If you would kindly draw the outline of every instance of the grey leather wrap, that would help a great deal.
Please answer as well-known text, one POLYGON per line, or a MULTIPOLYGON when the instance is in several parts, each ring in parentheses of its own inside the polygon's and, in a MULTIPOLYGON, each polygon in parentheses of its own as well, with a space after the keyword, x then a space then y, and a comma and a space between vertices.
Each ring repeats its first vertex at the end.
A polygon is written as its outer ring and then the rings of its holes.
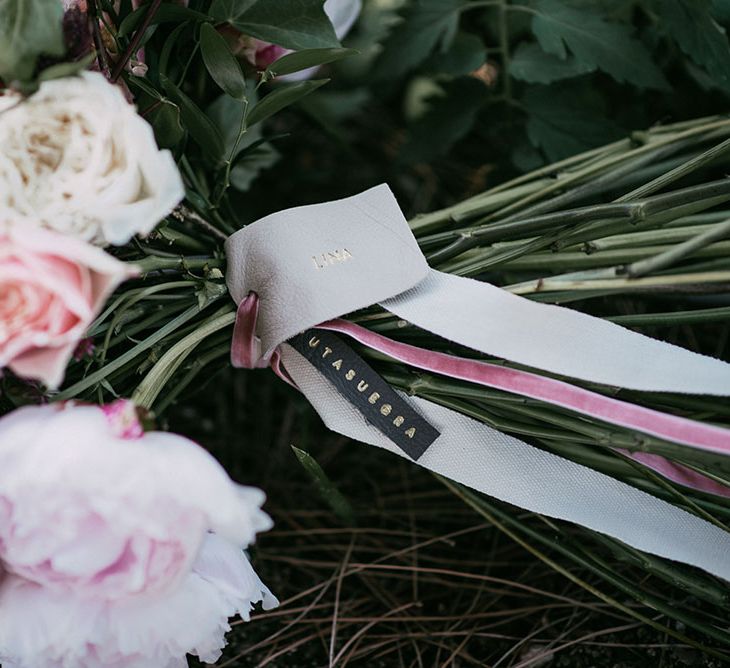
POLYGON ((292 208, 263 218, 233 234, 226 242, 228 265, 226 280, 232 298, 238 303, 251 291, 259 296, 259 317, 257 331, 262 343, 262 353, 266 356, 281 343, 302 331, 320 323, 377 303, 408 290, 426 278, 430 269, 388 185, 380 185, 355 196, 333 202, 292 208))

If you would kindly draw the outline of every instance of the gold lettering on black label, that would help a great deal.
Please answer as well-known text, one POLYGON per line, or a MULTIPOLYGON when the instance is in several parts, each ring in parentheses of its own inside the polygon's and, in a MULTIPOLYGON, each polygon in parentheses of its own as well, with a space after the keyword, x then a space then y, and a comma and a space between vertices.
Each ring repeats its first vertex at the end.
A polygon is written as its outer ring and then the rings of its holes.
POLYGON ((289 343, 313 365, 335 389, 357 409, 367 421, 414 459, 418 459, 440 433, 416 411, 403 396, 398 393, 344 342, 327 330, 317 329, 293 337, 289 343))

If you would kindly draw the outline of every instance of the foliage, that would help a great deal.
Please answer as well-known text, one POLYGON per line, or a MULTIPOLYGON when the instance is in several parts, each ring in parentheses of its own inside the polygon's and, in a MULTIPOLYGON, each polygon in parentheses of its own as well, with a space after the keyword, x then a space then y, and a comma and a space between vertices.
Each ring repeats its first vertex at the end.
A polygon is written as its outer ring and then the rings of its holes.
POLYGON ((229 24, 248 35, 292 49, 305 49, 334 47, 338 46, 338 40, 319 0, 278 0, 272 3, 265 0, 213 0, 210 10, 211 16, 215 19, 229 24))
POLYGON ((704 67, 714 84, 726 91, 730 91, 730 53, 728 53, 726 32, 716 21, 712 14, 712 7, 710 3, 702 0, 691 2, 687 0, 657 0, 655 7, 659 17, 669 34, 686 54, 699 66, 704 67))
POLYGON ((207 69, 213 79, 224 92, 233 98, 242 100, 246 98, 246 82, 240 65, 230 49, 224 37, 209 23, 203 23, 200 28, 200 41, 201 53, 207 69))
MULTIPOLYGON (((726 31, 717 21, 723 19, 720 3, 690 0, 639 0, 620 2, 553 0, 508 0, 485 3, 451 3, 405 2, 402 21, 390 33, 375 64, 375 73, 385 80, 394 80, 411 71, 417 86, 424 76, 445 89, 455 76, 469 76, 469 72, 456 73, 448 66, 466 36, 479 42, 481 72, 476 72, 490 91, 490 103, 467 124, 476 132, 491 124, 509 132, 515 147, 525 138, 531 143, 533 165, 544 158, 556 160, 599 144, 613 133, 611 116, 625 131, 643 126, 648 120, 644 109, 660 100, 665 111, 677 107, 675 100, 707 85, 727 93, 730 52, 726 31), (571 98, 558 83, 571 81, 570 93, 585 97, 592 93, 603 99, 586 110, 580 109, 580 131, 568 142, 557 141, 551 124, 545 122, 545 116, 563 116, 571 98)), ((417 152, 409 148, 402 157, 406 162, 427 160, 447 152, 464 133, 465 115, 439 112, 438 97, 427 103, 442 125, 459 126, 460 131, 417 152)), ((524 149, 513 149, 511 161, 522 166, 524 149)), ((413 134, 417 134, 420 109, 410 115, 413 134)))
POLYGON ((466 0, 417 0, 404 15, 402 22, 395 27, 384 47, 373 72, 375 78, 399 77, 418 65, 439 45, 442 52, 453 41, 458 27, 459 14, 467 5, 466 0))
POLYGON ((659 69, 652 61, 650 55, 641 42, 631 36, 632 30, 625 25, 604 20, 600 15, 585 12, 555 0, 539 0, 533 4, 534 15, 531 24, 532 31, 545 53, 553 55, 564 61, 570 52, 578 63, 590 68, 602 70, 618 81, 630 83, 641 88, 668 88, 668 84, 659 69))

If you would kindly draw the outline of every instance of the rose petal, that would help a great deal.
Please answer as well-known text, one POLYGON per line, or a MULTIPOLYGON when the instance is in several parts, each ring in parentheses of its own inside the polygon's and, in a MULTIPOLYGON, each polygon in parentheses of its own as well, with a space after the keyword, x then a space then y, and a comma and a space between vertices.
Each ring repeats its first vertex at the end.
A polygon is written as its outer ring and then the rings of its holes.
POLYGON ((62 382, 65 369, 79 341, 110 294, 120 283, 136 273, 135 268, 119 261, 99 249, 78 240, 36 227, 21 230, 13 226, 0 239, 0 365, 7 366, 21 377, 40 380, 53 389, 62 382))

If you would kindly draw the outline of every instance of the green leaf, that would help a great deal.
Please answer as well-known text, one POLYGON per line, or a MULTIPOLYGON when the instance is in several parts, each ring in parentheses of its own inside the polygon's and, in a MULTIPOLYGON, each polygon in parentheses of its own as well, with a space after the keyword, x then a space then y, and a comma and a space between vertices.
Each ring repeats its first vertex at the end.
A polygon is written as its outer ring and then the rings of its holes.
POLYGON ((269 142, 264 142, 248 149, 240 153, 235 165, 231 171, 230 176, 230 183, 238 190, 243 191, 247 191, 253 182, 261 172, 277 163, 280 158, 280 154, 269 142))
POLYGON ((556 81, 577 76, 595 71, 596 67, 579 60, 571 56, 561 59, 554 55, 546 53, 536 43, 523 43, 518 46, 510 61, 509 74, 514 78, 531 83, 539 83, 546 84, 556 81))
POLYGON ((309 116, 315 119, 330 132, 338 132, 336 125, 343 121, 361 112, 366 104, 370 101, 372 93, 369 88, 362 87, 339 91, 335 90, 325 89, 313 97, 308 98, 301 103, 309 116))
POLYGON ((313 481, 319 493, 335 514, 338 517, 350 527, 356 524, 354 511, 348 501, 331 481, 317 461, 310 454, 292 445, 290 445, 300 463, 313 481))
POLYGON ((726 23, 730 21, 730 0, 712 0, 711 5, 711 12, 715 19, 726 23))
POLYGON ((471 130, 481 108, 488 98, 490 90, 479 80, 472 77, 460 77, 447 84, 444 89, 445 94, 434 98, 428 110, 412 127, 408 139, 401 152, 400 158, 405 162, 426 162, 437 156, 445 153, 471 130))
POLYGON ((270 79, 276 76, 281 76, 340 60, 347 57, 358 53, 356 50, 344 48, 322 48, 320 49, 308 49, 295 52, 284 55, 267 67, 264 74, 264 78, 270 79))
POLYGON ((190 23, 186 21, 183 21, 170 31, 165 39, 161 51, 160 49, 159 60, 157 70, 160 72, 168 72, 168 64, 172 54, 173 50, 185 31, 190 27, 190 23))
POLYGON ((458 26, 459 13, 465 6, 467 0, 417 0, 404 15, 404 19, 395 27, 385 42, 383 50, 376 63, 372 75, 376 79, 396 78, 405 74, 423 62, 440 42, 444 51, 448 49, 458 26))
POLYGON ((194 208, 201 212, 205 212, 209 211, 211 204, 207 201, 205 197, 200 194, 195 190, 190 188, 186 188, 185 199, 192 204, 194 208))
POLYGON ((713 19, 710 13, 711 8, 710 3, 704 0, 655 0, 655 9, 660 19, 659 25, 676 41, 682 50, 686 54, 697 64, 705 68, 717 86, 730 91, 730 47, 725 30, 713 19))
POLYGON ((14 89, 25 95, 30 95, 37 91, 42 82, 76 75, 87 68, 95 59, 95 55, 91 53, 78 60, 69 62, 62 62, 51 65, 38 73, 35 80, 17 81, 14 82, 14 89))
POLYGON ((557 84, 550 86, 535 86, 528 89, 521 102, 528 114, 526 130, 532 144, 542 149, 550 161, 555 161, 610 142, 625 135, 625 131, 606 117, 602 98, 591 88, 565 84, 557 84))
POLYGON ((542 167, 545 163, 545 158, 543 154, 529 142, 526 136, 520 139, 515 139, 515 144, 510 153, 510 159, 513 165, 518 169, 520 173, 527 173, 542 167))
POLYGON ((668 89, 668 84, 659 68, 652 62, 650 54, 641 42, 631 36, 631 27, 609 22, 594 13, 590 8, 580 9, 566 5, 558 0, 536 0, 534 7, 535 16, 532 21, 532 29, 543 50, 562 59, 568 58, 568 48, 580 62, 604 71, 620 82, 627 82, 639 87, 668 89))
POLYGON ((181 117, 180 108, 170 100, 162 99, 156 103, 156 107, 146 117, 153 128, 158 146, 161 148, 173 148, 183 139, 185 132, 181 122, 181 117))
MULTIPOLYGON (((260 127, 244 128, 245 132, 239 137, 239 132, 243 126, 242 121, 245 105, 227 95, 221 95, 207 108, 206 113, 218 130, 223 140, 224 148, 224 155, 233 159, 249 144, 260 139, 261 135, 260 127), (237 146, 236 153, 232 154, 234 146, 237 146)), ((249 104, 255 104, 257 100, 257 95, 253 87, 249 85, 248 96, 249 104)))
MULTIPOLYGON (((195 21, 209 21, 210 17, 206 14, 196 11, 175 3, 162 3, 159 8, 151 20, 150 25, 156 25, 161 23, 174 22, 182 22, 190 20, 195 21)), ((136 9, 124 18, 120 25, 118 33, 118 37, 125 37, 131 34, 141 22, 143 18, 147 15, 149 8, 148 4, 144 4, 136 9)))
POLYGON ((38 76, 38 81, 44 81, 76 75, 87 68, 95 59, 95 55, 91 53, 76 61, 58 63, 50 66, 42 70, 38 76))
POLYGON ((106 379, 105 379, 100 382, 101 386, 115 398, 119 398, 120 396, 114 389, 110 382, 106 379))
POLYGON ((62 28, 63 9, 60 0, 0 0, 0 77, 7 82, 28 80, 32 77, 38 56, 42 54, 61 57, 65 51, 62 28))
POLYGON ((431 56, 425 66, 428 71, 456 75, 462 75, 470 73, 482 66, 486 60, 486 52, 484 44, 480 38, 470 33, 458 32, 455 36, 450 48, 445 53, 437 53, 431 56))
POLYGON ((294 50, 337 47, 340 45, 333 28, 323 8, 323 0, 213 0, 210 12, 215 19, 229 23, 245 34, 294 50))
POLYGON ((240 65, 230 49, 224 37, 209 23, 203 23, 200 29, 200 44, 203 60, 208 71, 219 87, 226 93, 235 99, 242 100, 246 99, 246 83, 240 65))
MULTIPOLYGON (((279 154, 266 138, 262 138, 261 124, 248 128, 239 139, 238 135, 243 112, 243 105, 227 95, 222 95, 208 107, 207 114, 218 128, 224 140, 224 155, 232 159, 232 167, 230 175, 230 184, 240 191, 248 190, 253 181, 263 170, 272 166, 279 160, 279 154)), ((256 99, 256 90, 249 90, 248 98, 252 104, 256 99)))
POLYGON ((200 311, 210 304, 214 302, 224 295, 227 291, 226 284, 207 280, 197 282, 195 293, 200 311))
POLYGON ((146 78, 133 76, 128 79, 129 84, 142 90, 143 92, 157 100, 162 100, 163 96, 157 89, 152 86, 146 78))
POLYGON ((175 104, 179 107, 183 123, 193 139, 212 160, 220 160, 223 153, 223 142, 222 137, 213 123, 188 96, 183 93, 174 83, 161 73, 160 80, 167 94, 175 104))
POLYGON ((257 104, 249 114, 247 121, 249 126, 253 125, 262 121, 286 107, 292 104, 328 82, 329 78, 320 80, 315 80, 303 81, 288 85, 278 88, 267 95, 257 104))

